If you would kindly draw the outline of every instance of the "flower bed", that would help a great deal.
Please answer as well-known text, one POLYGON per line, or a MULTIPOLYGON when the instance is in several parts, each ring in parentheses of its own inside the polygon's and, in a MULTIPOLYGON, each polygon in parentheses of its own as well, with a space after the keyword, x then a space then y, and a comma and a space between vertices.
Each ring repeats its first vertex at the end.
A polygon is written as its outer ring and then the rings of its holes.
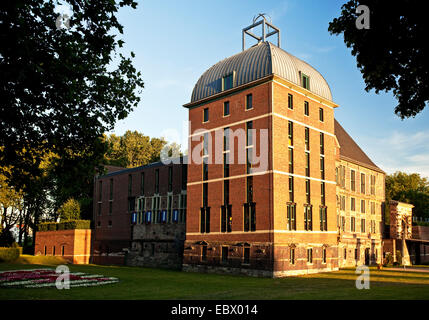
MULTIPOLYGON (((0 272, 0 288, 29 288, 56 287, 56 280, 59 278, 57 277, 67 275, 63 273, 58 273, 53 269, 35 269, 31 270, 17 270, 0 272)), ((70 287, 83 287, 96 286, 120 282, 118 278, 110 277, 106 277, 102 275, 93 275, 77 272, 79 273, 68 273, 70 287)))

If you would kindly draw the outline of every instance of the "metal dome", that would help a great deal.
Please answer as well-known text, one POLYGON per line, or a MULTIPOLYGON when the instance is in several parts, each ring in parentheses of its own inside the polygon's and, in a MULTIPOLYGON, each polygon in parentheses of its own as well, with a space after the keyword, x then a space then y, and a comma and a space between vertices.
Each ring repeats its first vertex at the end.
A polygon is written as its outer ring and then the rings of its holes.
POLYGON ((233 87, 237 87, 273 74, 281 77, 297 85, 301 85, 301 74, 304 74, 310 78, 310 91, 328 100, 332 101, 332 95, 328 84, 321 74, 315 69, 305 62, 271 43, 266 41, 261 41, 256 45, 242 52, 225 59, 219 62, 207 70, 198 80, 193 90, 191 98, 191 103, 209 97, 218 93, 222 92, 222 78, 234 72, 234 80, 233 87))

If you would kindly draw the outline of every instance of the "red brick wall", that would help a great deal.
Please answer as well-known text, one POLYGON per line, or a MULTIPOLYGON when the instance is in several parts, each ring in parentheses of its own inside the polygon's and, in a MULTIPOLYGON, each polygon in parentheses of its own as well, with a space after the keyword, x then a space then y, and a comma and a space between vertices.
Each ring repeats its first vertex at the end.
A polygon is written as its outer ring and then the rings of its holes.
POLYGON ((89 229, 75 230, 45 231, 37 231, 36 236, 35 255, 42 255, 53 256, 55 247, 55 256, 59 256, 71 263, 78 264, 85 264, 89 263, 91 252, 91 235, 92 231, 89 229), (45 247, 46 249, 46 255, 45 252, 45 247))

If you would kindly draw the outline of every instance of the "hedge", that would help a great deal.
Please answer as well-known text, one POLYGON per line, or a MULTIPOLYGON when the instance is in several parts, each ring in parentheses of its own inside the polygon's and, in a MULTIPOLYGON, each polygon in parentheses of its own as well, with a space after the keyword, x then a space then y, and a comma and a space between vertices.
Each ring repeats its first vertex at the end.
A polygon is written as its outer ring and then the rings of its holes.
POLYGON ((22 248, 20 247, 0 247, 0 262, 12 262, 18 259, 19 257, 22 253, 22 248))
POLYGON ((85 229, 90 229, 91 221, 89 220, 69 220, 57 223, 51 222, 40 223, 38 226, 38 231, 49 231, 64 230, 85 229))

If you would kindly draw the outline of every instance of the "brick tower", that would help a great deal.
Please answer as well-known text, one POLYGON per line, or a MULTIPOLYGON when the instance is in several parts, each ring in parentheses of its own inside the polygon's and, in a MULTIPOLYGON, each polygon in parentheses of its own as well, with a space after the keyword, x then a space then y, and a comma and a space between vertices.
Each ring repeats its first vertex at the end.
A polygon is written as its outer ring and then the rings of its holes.
POLYGON ((243 51, 216 64, 207 70, 196 83, 189 103, 183 106, 189 109, 190 128, 188 166, 186 240, 184 250, 183 269, 189 271, 225 272, 274 277, 334 270, 338 269, 338 238, 336 204, 335 152, 337 144, 334 132, 334 108, 339 106, 333 102, 329 86, 320 73, 308 64, 280 48, 280 30, 274 26, 263 16, 259 16, 251 25, 243 30, 243 51), (245 38, 247 34, 258 40, 257 44, 245 49, 245 38), (258 36, 251 32, 256 27, 262 27, 262 35, 258 36), (277 35, 277 46, 266 39, 277 35))

